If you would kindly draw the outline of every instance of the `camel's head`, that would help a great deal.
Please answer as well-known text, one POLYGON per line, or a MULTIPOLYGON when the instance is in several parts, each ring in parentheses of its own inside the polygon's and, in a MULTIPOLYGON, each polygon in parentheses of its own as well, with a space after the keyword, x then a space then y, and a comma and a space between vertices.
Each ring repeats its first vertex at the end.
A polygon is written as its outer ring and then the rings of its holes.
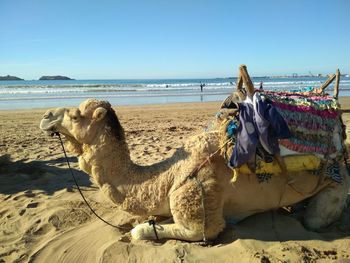
POLYGON ((39 127, 44 131, 48 133, 58 132, 66 136, 68 140, 77 144, 92 144, 101 134, 106 132, 120 140, 124 139, 124 132, 114 111, 109 102, 89 99, 82 103, 81 103, 79 107, 74 109, 60 108, 49 110, 44 114, 39 127))

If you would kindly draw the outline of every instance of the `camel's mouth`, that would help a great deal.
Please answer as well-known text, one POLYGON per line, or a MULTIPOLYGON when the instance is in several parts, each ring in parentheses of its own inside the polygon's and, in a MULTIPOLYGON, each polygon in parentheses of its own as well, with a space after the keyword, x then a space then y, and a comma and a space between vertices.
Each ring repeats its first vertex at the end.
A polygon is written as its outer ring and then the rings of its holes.
POLYGON ((46 134, 50 134, 58 131, 58 127, 60 123, 61 123, 63 119, 63 115, 64 109, 59 109, 54 111, 50 110, 45 113, 40 123, 40 129, 46 133, 46 134))
POLYGON ((44 119, 43 118, 40 124, 40 129, 44 131, 45 133, 50 134, 57 131, 56 126, 56 125, 59 121, 58 120, 47 123, 48 122, 44 119))

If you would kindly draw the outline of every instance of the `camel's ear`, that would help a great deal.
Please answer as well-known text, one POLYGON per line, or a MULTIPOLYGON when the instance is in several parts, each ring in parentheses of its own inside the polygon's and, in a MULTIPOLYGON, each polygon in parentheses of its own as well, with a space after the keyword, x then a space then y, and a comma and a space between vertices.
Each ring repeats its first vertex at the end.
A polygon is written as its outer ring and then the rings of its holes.
POLYGON ((102 120, 105 116, 107 112, 107 109, 106 109, 102 107, 98 107, 94 112, 92 118, 94 121, 98 121, 102 120))

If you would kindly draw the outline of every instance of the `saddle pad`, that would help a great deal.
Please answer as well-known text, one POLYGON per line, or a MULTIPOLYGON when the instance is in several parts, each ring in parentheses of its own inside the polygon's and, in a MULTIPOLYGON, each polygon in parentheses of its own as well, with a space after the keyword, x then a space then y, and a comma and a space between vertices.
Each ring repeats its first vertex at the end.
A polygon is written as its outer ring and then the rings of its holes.
MULTIPOLYGON (((287 156, 283 157, 285 163, 287 168, 287 171, 291 172, 295 172, 309 170, 318 170, 320 166, 321 161, 322 160, 313 155, 310 154, 306 155, 295 155, 287 156)), ((256 164, 256 169, 255 173, 250 170, 246 164, 243 165, 238 168, 234 169, 240 174, 269 174, 277 175, 281 173, 280 167, 275 160, 271 163, 267 163, 259 159, 256 164)))

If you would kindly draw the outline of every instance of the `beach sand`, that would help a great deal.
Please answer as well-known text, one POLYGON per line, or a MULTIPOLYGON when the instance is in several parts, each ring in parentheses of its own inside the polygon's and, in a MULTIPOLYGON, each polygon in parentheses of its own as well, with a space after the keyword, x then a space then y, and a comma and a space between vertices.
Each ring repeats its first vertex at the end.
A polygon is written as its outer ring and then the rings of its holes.
MULTIPOLYGON (((206 246, 199 242, 192 243, 175 240, 159 241, 140 241, 130 240, 128 233, 122 232, 105 224, 91 214, 77 191, 66 164, 58 139, 49 137, 40 131, 39 122, 45 110, 28 110, 26 111, 0 111, 0 262, 186 262, 315 262, 328 262, 335 259, 350 263, 350 202, 338 222, 321 233, 312 232, 305 229, 295 216, 285 214, 278 211, 272 211, 252 216, 235 225, 230 224, 214 242, 206 246)), ((203 132, 213 118, 221 103, 188 103, 180 104, 115 107, 126 134, 133 161, 142 164, 151 164, 171 156, 189 136, 203 132)), ((106 219, 115 224, 129 226, 144 220, 119 210, 103 197, 100 191, 87 175, 78 170, 77 159, 70 156, 71 163, 83 191, 93 208, 106 219)), ((350 109, 350 98, 345 98, 341 100, 344 109, 350 109)), ((344 114, 344 123, 350 126, 350 114, 344 114)))

